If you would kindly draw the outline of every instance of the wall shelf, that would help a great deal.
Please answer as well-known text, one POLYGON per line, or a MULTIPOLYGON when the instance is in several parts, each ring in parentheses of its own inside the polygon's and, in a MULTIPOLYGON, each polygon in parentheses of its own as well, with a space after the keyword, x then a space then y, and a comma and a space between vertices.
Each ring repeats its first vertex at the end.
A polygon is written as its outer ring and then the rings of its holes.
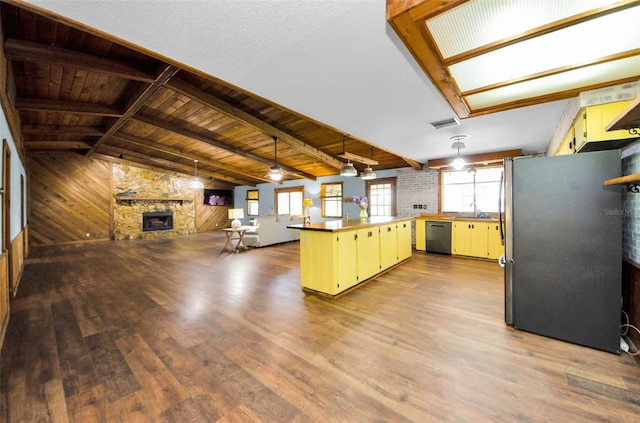
POLYGON ((606 127, 606 131, 623 130, 628 130, 632 134, 639 135, 638 129, 640 128, 640 97, 618 116, 606 127))
POLYGON ((627 185, 627 191, 635 193, 640 193, 640 174, 633 174, 610 179, 604 181, 604 186, 619 185, 627 185))

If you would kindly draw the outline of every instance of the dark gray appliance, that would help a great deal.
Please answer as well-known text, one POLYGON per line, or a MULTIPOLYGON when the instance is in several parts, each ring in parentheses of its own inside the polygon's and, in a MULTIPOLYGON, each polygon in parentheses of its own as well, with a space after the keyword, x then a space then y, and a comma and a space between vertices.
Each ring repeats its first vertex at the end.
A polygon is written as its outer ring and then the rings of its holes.
POLYGON ((621 159, 619 150, 611 150, 550 157, 505 159, 504 170, 505 193, 504 228, 505 256, 500 260, 505 269, 505 320, 515 328, 610 352, 619 352, 620 332, 622 245, 622 199, 620 186, 603 186, 604 180, 621 176, 621 159))
POLYGON ((433 221, 426 221, 426 251, 445 254, 451 254, 451 240, 452 236, 451 227, 451 222, 433 221))

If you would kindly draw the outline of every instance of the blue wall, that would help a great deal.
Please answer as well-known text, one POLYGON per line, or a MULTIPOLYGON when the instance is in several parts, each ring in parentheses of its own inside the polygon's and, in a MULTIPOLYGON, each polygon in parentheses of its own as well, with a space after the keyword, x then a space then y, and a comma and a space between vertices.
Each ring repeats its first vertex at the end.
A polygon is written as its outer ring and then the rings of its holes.
MULTIPOLYGON (((345 177, 338 175, 334 176, 320 177, 316 181, 304 180, 296 180, 286 181, 281 184, 277 184, 269 183, 259 184, 255 187, 247 186, 241 186, 235 187, 234 194, 234 208, 244 208, 245 214, 242 224, 247 224, 251 217, 247 217, 246 202, 246 194, 247 190, 259 189, 259 216, 263 216, 274 214, 274 207, 275 189, 280 188, 305 186, 305 197, 310 197, 313 201, 313 205, 310 210, 312 222, 318 222, 328 220, 335 220, 335 218, 326 219, 321 217, 321 212, 319 196, 322 183, 343 182, 343 198, 365 195, 365 181, 357 177, 345 177)), ((352 203, 345 203, 343 206, 343 213, 347 213, 350 219, 355 218, 359 215, 359 209, 357 205, 352 203)), ((396 169, 391 170, 375 171, 377 178, 396 177, 396 169)))

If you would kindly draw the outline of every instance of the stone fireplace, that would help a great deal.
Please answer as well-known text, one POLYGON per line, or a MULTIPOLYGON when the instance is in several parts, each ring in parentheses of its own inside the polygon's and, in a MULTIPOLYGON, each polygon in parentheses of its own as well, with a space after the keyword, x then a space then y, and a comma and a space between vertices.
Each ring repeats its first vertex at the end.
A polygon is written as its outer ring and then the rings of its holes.
POLYGON ((112 238, 116 240, 163 237, 196 233, 195 218, 194 191, 189 187, 189 179, 159 173, 151 170, 118 164, 113 164, 113 227, 112 238))

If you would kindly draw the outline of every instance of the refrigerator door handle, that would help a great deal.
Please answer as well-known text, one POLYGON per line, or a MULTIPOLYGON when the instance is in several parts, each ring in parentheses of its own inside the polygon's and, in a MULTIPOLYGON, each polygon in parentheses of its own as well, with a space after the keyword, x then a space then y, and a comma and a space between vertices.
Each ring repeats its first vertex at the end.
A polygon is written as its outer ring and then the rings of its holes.
POLYGON ((505 255, 499 256, 498 263, 501 268, 503 268, 505 267, 507 263, 511 264, 515 263, 514 260, 505 258, 505 255))

